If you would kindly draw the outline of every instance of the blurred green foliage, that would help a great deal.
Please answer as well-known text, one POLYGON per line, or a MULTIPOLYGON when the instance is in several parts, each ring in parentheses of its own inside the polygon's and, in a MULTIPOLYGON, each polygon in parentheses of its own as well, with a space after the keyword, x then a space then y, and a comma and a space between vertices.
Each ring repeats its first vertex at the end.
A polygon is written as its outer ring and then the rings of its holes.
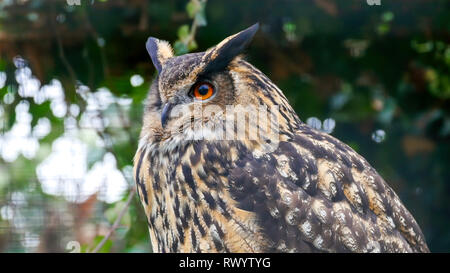
MULTIPOLYGON (((25 0, 0 2, 0 71, 5 73, 4 84, 0 73, 0 136, 7 134, 17 121, 17 106, 27 100, 33 129, 44 116, 51 122, 51 131, 39 141, 39 148, 34 156, 21 155, 12 161, 0 157, 0 238, 0 251, 66 251, 67 242, 73 240, 81 241, 81 251, 92 251, 105 236, 105 232, 117 218, 127 198, 126 191, 120 200, 110 203, 92 198, 76 203, 67 201, 61 196, 49 194, 43 189, 35 170, 51 153, 53 142, 67 133, 70 111, 61 116, 55 116, 51 100, 38 104, 33 98, 20 95, 21 90, 15 75, 17 68, 13 58, 21 56, 43 86, 58 78, 63 87, 65 104, 79 106, 80 114, 72 116, 80 128, 81 118, 89 109, 89 103, 75 87, 85 85, 93 95, 102 87, 107 88, 116 100, 99 112, 102 116, 121 119, 120 126, 106 125, 104 129, 82 134, 81 140, 88 144, 87 163, 90 170, 110 152, 130 186, 134 185, 129 170, 137 145, 142 115, 142 104, 155 72, 145 49, 145 42, 149 35, 171 41, 177 54, 207 49, 226 37, 256 22, 261 22, 261 29, 247 53, 248 60, 266 74, 283 90, 303 121, 313 116, 322 121, 331 117, 336 123, 333 135, 350 145, 370 162, 394 189, 422 227, 431 251, 450 252, 450 35, 450 3, 444 0, 382 1, 380 6, 369 5, 364 1, 324 0, 308 1, 240 0, 218 1, 193 0, 141 1, 81 1, 79 6, 63 1, 25 0), (20 224, 14 223, 9 209, 14 196, 20 196, 21 204, 14 204, 26 220, 20 224), (71 224, 63 225, 64 213, 76 215, 71 224), (120 99, 132 99, 129 107, 122 107, 120 99), (82 233, 87 230, 93 234, 84 239, 82 233), (104 145, 95 145, 98 137, 104 145), (52 223, 56 216, 63 220, 52 223)), ((101 252, 132 252, 151 251, 144 211, 135 197, 114 235, 102 246, 101 252)))

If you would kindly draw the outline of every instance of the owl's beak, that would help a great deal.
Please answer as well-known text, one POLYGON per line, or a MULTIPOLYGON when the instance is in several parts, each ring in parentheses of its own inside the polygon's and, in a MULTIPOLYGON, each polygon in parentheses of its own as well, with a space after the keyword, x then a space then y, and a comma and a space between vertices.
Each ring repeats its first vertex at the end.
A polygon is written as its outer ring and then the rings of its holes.
POLYGON ((170 114, 171 111, 173 106, 172 104, 168 102, 169 103, 164 104, 161 114, 161 124, 164 129, 168 121, 170 114))

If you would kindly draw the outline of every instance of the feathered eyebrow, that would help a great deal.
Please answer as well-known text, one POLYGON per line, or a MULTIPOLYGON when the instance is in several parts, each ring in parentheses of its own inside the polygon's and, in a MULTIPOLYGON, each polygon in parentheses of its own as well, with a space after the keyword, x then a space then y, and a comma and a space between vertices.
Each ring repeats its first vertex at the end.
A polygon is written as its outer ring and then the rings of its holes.
POLYGON ((212 82, 213 80, 213 74, 215 74, 215 73, 220 71, 218 70, 214 70, 208 71, 202 70, 202 71, 198 73, 192 86, 201 81, 208 81, 212 82))

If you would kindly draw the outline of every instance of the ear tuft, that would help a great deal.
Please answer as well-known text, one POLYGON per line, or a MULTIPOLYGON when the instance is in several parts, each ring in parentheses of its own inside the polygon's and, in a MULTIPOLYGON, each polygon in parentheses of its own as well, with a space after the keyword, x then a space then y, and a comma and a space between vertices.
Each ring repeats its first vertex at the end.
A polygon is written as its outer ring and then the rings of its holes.
POLYGON ((247 47, 252 40, 255 34, 259 28, 259 22, 250 27, 238 33, 228 37, 216 46, 207 51, 204 56, 203 60, 206 64, 204 71, 204 73, 207 73, 224 69, 229 63, 247 47))
POLYGON ((164 64, 167 60, 175 56, 174 55, 172 48, 168 42, 166 41, 157 39, 153 37, 149 37, 146 43, 146 48, 156 69, 159 73, 162 71, 164 64))

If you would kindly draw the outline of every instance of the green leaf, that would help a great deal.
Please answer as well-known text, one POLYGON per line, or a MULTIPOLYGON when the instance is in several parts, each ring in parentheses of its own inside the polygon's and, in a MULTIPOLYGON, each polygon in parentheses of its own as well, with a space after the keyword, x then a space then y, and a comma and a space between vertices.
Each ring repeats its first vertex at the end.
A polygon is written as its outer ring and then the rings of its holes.
POLYGON ((393 117, 395 113, 396 107, 397 109, 395 100, 391 98, 387 98, 384 102, 384 106, 382 110, 378 115, 378 119, 381 123, 385 123, 386 124, 391 122, 393 117))
POLYGON ((149 249, 148 244, 147 242, 143 243, 139 243, 130 247, 125 250, 125 252, 130 253, 148 253, 149 249))
MULTIPOLYGON (((103 245, 98 252, 99 253, 108 253, 112 247, 113 243, 112 240, 108 239, 103 245)), ((102 241, 105 236, 96 236, 91 244, 91 246, 89 249, 90 251, 94 250, 97 245, 102 241)))
POLYGON ((177 33, 180 40, 183 40, 187 38, 189 34, 189 26, 185 24, 185 25, 180 26, 177 33))
POLYGON ((432 51, 434 47, 434 45, 432 41, 429 41, 421 43, 416 40, 412 40, 411 43, 411 47, 419 53, 427 53, 432 51))
POLYGON ((296 25, 294 23, 290 22, 287 22, 283 24, 283 30, 288 33, 290 33, 295 32, 296 28, 296 25))
POLYGON ((197 25, 201 27, 202 26, 206 26, 207 24, 206 17, 204 12, 200 12, 196 14, 195 19, 197 25))
POLYGON ((195 40, 191 40, 188 44, 188 46, 187 46, 189 51, 192 51, 197 49, 198 47, 198 46, 195 40))
MULTIPOLYGON (((113 207, 106 210, 105 212, 105 216, 112 225, 116 220, 125 205, 126 201, 118 201, 113 207)), ((120 224, 125 226, 128 227, 131 225, 131 217, 129 213, 129 211, 127 211, 120 221, 120 224)))
POLYGON ((379 25, 378 24, 377 31, 379 35, 383 35, 389 32, 390 28, 389 24, 385 23, 383 23, 379 25))
POLYGON ((448 47, 447 47, 444 53, 444 58, 445 62, 449 67, 450 65, 450 46, 448 47))
POLYGON ((176 41, 173 47, 176 55, 181 55, 189 52, 187 45, 180 41, 176 41))
POLYGON ((425 76, 428 82, 428 88, 430 93, 435 96, 439 98, 447 99, 450 98, 450 78, 447 74, 443 73, 440 73, 434 69, 431 68, 426 70, 425 76))
POLYGON ((390 11, 386 12, 385 11, 382 15, 382 20, 385 22, 389 22, 393 20, 394 18, 394 14, 390 11))
POLYGON ((186 6, 186 10, 188 14, 189 18, 194 18, 195 15, 198 11, 200 7, 199 6, 199 5, 192 1, 190 1, 186 6))

